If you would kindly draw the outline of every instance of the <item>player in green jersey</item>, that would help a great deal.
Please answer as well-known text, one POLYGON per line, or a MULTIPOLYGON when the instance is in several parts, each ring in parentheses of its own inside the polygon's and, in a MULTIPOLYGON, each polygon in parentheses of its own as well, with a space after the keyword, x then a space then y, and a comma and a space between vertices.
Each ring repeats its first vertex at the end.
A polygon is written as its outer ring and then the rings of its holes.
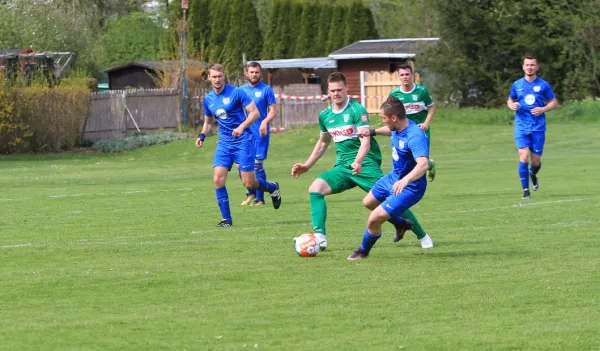
MULTIPOLYGON (((336 146, 336 163, 333 169, 325 172, 318 176, 309 188, 313 229, 322 250, 326 250, 328 243, 326 237, 325 223, 327 214, 325 196, 339 193, 357 186, 368 193, 372 187, 383 175, 380 167, 382 160, 381 152, 377 141, 370 137, 359 137, 359 131, 365 131, 369 134, 369 123, 368 114, 365 108, 357 102, 348 97, 348 90, 345 76, 341 73, 335 72, 328 77, 328 92, 334 103, 322 111, 319 116, 320 137, 308 159, 303 163, 296 163, 292 169, 292 176, 296 178, 305 173, 320 159, 333 139, 336 146)), ((408 229, 425 233, 412 213, 403 213, 402 217, 409 219, 394 224, 396 231, 394 241, 399 241, 408 229)))
MULTIPOLYGON (((401 82, 401 86, 391 91, 390 96, 394 96, 403 102, 408 118, 416 123, 425 133, 430 145, 430 126, 436 110, 433 100, 427 88, 422 85, 414 83, 413 70, 410 65, 404 64, 399 66, 398 71, 399 78, 401 82)), ((428 180, 433 181, 436 175, 435 162, 431 158, 429 161, 428 180)))

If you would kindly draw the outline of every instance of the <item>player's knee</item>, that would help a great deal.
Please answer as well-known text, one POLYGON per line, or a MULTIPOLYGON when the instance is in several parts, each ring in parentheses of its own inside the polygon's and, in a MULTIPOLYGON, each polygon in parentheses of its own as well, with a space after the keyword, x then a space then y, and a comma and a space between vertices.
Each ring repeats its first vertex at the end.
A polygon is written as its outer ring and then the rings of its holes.
POLYGON ((255 177, 250 177, 252 178, 246 178, 242 180, 244 187, 246 187, 248 189, 253 190, 258 189, 259 184, 258 181, 255 177))
POLYGON ((226 178, 224 177, 215 175, 213 178, 214 183, 216 188, 219 188, 225 186, 225 182, 226 178))
POLYGON ((378 205, 372 199, 367 196, 363 200, 363 205, 367 208, 371 210, 374 210, 378 205))

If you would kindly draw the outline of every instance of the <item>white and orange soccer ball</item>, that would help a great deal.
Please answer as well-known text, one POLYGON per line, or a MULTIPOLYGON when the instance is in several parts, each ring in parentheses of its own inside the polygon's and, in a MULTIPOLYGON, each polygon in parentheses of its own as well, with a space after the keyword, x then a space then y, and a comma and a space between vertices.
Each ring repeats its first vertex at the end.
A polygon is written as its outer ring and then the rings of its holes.
POLYGON ((296 252, 299 256, 306 257, 313 257, 318 255, 320 248, 317 238, 313 234, 307 233, 294 238, 294 245, 296 252))

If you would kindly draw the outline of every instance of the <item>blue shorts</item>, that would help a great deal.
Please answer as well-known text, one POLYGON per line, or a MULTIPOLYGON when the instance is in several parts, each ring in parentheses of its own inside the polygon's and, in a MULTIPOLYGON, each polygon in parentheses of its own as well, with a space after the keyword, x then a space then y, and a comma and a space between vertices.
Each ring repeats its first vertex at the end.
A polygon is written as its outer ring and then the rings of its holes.
POLYGON ((231 170, 233 163, 237 163, 241 172, 254 172, 254 161, 255 157, 253 140, 248 140, 248 141, 236 143, 230 143, 218 141, 214 156, 213 167, 221 166, 231 170))
POLYGON ((383 209, 391 216, 396 216, 400 215, 421 200, 425 193, 427 182, 411 182, 408 186, 404 188, 400 194, 395 195, 393 189, 393 185, 399 178, 393 174, 388 174, 378 180, 371 190, 372 193, 376 199, 380 202, 383 209))
POLYGON ((256 138, 254 139, 255 159, 259 160, 263 160, 267 159, 268 149, 270 140, 270 136, 268 133, 267 135, 262 137, 256 138))
POLYGON ((528 148, 530 149, 532 153, 537 155, 542 156, 545 142, 545 131, 534 131, 527 133, 520 133, 518 135, 515 131, 515 138, 514 136, 516 147, 517 149, 528 148))

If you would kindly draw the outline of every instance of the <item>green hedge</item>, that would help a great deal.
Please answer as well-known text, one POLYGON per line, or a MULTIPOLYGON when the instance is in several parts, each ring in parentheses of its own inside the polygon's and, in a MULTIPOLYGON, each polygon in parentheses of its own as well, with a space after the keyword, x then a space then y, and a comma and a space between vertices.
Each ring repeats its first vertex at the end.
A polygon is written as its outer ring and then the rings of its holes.
POLYGON ((93 145, 93 149, 107 153, 123 152, 133 150, 142 147, 160 144, 166 144, 178 140, 185 139, 189 136, 185 134, 181 134, 170 132, 166 132, 164 133, 145 135, 136 135, 121 139, 100 140, 93 145))

